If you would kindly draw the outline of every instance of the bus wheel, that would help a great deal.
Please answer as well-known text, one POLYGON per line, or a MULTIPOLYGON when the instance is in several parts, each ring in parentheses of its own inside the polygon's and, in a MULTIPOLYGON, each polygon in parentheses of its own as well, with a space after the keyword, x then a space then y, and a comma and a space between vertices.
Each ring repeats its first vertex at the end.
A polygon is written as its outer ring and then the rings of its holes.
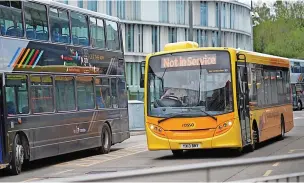
POLYGON ((253 152, 257 147, 259 140, 258 134, 258 130, 256 126, 253 126, 252 133, 253 131, 253 142, 250 146, 250 151, 253 152))
POLYGON ((112 137, 110 128, 108 124, 104 123, 101 131, 101 142, 100 153, 102 154, 106 154, 110 152, 111 145, 112 141, 112 137))
POLYGON ((298 103, 297 109, 300 110, 298 111, 302 110, 302 104, 299 100, 298 103))
POLYGON ((281 118, 281 132, 279 138, 281 140, 283 140, 285 137, 285 125, 283 115, 281 118))
POLYGON ((22 166, 24 159, 24 147, 23 147, 21 139, 19 134, 16 134, 15 138, 14 139, 13 146, 12 157, 11 161, 9 165, 9 172, 14 175, 17 175, 21 173, 22 166))
POLYGON ((181 157, 183 154, 183 150, 172 150, 173 155, 176 157, 181 157))

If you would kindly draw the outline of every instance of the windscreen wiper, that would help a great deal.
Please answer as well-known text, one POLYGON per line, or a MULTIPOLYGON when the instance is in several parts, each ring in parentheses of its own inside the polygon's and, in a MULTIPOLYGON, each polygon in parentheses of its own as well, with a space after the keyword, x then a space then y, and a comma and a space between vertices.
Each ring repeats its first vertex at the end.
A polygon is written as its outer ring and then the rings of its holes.
POLYGON ((185 117, 192 117, 188 114, 176 114, 172 115, 168 117, 158 120, 158 123, 160 123, 172 118, 185 117))
POLYGON ((212 118, 217 121, 217 118, 214 116, 208 113, 200 108, 199 109, 199 110, 208 116, 212 118))

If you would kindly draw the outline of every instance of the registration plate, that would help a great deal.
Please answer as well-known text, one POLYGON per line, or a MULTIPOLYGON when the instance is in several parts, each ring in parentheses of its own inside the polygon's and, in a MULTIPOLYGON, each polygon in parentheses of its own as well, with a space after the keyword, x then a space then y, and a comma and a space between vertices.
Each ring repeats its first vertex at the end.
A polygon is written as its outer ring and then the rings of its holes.
POLYGON ((200 148, 200 144, 181 144, 181 148, 184 149, 193 149, 200 148))

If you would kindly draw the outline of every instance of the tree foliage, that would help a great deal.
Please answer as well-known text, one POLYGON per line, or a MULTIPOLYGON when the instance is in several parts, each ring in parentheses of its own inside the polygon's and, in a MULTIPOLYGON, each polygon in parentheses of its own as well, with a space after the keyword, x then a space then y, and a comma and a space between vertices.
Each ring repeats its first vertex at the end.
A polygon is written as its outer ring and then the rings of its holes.
POLYGON ((260 23, 255 26, 253 31, 254 43, 254 49, 255 51, 284 57, 304 59, 304 1, 277 1, 270 6, 268 6, 264 3, 259 2, 254 8, 254 12, 258 13, 260 18, 254 19, 260 23))

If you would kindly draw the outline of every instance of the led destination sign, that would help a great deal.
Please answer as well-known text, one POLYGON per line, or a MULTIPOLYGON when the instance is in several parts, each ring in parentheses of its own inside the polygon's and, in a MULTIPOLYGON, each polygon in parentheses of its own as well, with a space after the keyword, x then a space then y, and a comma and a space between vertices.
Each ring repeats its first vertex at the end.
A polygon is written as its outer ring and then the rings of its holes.
POLYGON ((165 57, 161 59, 161 68, 169 68, 180 67, 184 67, 206 65, 214 65, 217 63, 216 54, 202 54, 204 55, 192 56, 181 56, 169 57, 165 57))

